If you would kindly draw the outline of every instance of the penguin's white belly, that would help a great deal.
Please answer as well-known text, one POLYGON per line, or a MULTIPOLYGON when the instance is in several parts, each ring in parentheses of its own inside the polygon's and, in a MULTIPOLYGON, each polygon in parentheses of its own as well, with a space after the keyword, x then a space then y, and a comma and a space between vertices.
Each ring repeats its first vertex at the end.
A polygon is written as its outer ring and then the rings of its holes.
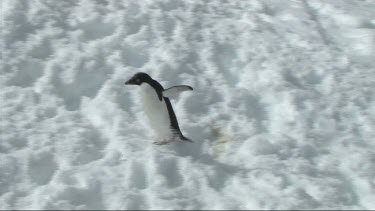
POLYGON ((143 106, 152 128, 158 136, 159 139, 166 140, 170 140, 173 136, 173 134, 170 126, 171 124, 167 106, 163 98, 162 97, 162 101, 160 101, 156 92, 151 86, 144 82, 141 86, 142 90, 143 106))

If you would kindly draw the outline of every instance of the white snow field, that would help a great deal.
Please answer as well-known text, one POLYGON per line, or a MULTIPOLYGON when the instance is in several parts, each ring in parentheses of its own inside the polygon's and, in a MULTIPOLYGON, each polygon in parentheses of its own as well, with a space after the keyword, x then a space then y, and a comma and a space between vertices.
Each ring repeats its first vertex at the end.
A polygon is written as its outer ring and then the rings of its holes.
POLYGON ((0 102, 1 112, 0 171, 0 209, 375 209, 375 1, 371 0, 289 0, 72 0, 1 0, 1 56, 0 102), (155 137, 143 112, 139 86, 124 86, 124 82, 139 71, 148 73, 166 88, 182 84, 191 85, 195 90, 171 99, 183 133, 195 142, 175 142, 163 146, 154 145, 155 137))

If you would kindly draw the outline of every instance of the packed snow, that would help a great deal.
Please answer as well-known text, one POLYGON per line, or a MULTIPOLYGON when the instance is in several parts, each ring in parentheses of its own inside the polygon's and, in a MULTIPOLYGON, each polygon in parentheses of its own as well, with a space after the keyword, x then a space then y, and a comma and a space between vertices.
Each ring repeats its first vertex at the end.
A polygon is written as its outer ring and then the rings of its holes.
POLYGON ((142 0, 138 1, 126 0, 1 0, 1 57, 0 100, 1 113, 0 142, 0 209, 375 209, 375 0, 332 1, 318 0, 142 0), (139 87, 123 85, 135 72, 146 72, 166 88, 177 85, 188 85, 195 88, 171 99, 183 134, 192 139, 194 143, 178 141, 160 146, 153 144, 155 136, 143 111, 139 87))

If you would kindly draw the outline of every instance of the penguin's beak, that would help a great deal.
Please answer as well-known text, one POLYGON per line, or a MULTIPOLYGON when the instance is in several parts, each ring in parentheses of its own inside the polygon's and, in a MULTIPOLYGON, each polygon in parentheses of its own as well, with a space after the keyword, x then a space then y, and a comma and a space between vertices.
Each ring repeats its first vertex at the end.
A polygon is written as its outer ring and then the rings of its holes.
POLYGON ((134 81, 135 83, 134 79, 130 79, 124 83, 126 84, 124 85, 135 85, 134 81))

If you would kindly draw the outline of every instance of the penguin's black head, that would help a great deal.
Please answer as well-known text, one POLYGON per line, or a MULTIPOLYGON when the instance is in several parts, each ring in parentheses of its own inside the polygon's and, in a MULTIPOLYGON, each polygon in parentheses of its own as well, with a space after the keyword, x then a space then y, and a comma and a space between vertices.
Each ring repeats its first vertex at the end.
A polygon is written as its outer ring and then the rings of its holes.
POLYGON ((148 74, 141 72, 136 73, 132 78, 130 78, 127 82, 126 80, 125 85, 140 85, 144 82, 148 82, 152 80, 152 79, 148 74))

